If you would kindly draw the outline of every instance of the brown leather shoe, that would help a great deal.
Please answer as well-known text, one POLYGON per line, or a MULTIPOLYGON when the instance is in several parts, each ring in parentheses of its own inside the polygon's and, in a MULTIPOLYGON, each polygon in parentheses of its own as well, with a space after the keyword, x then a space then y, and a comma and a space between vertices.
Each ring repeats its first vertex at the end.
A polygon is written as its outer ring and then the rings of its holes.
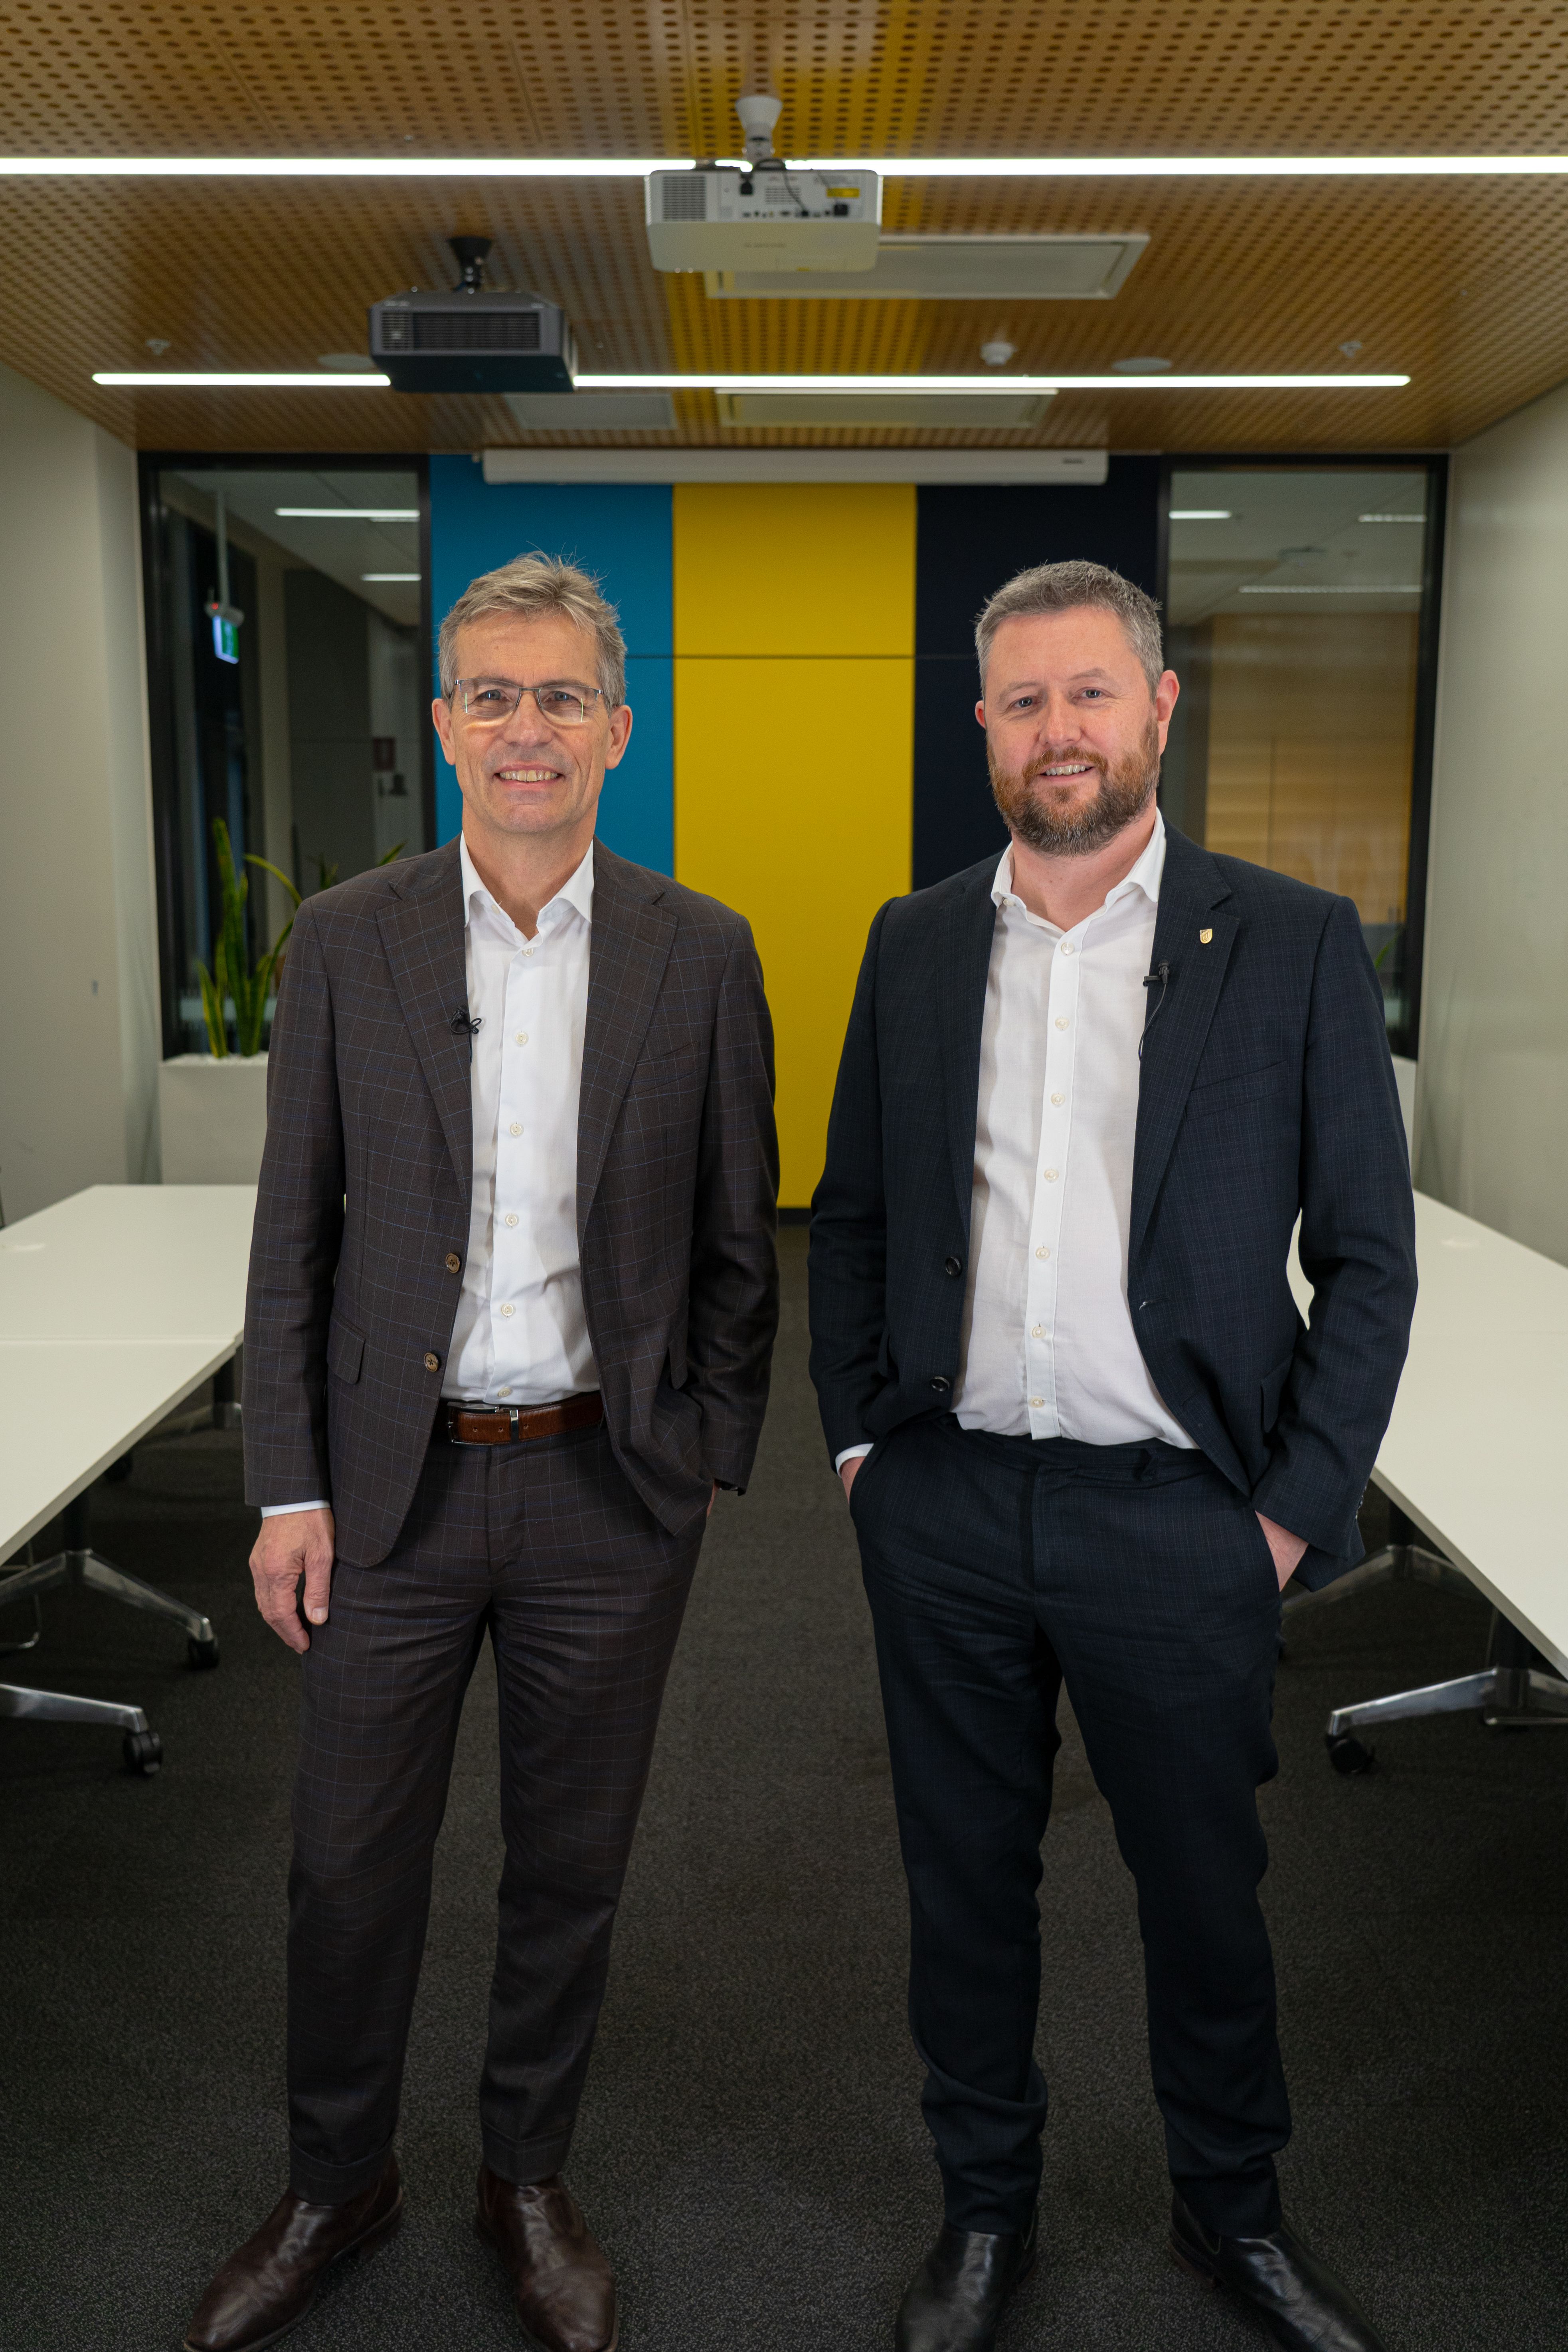
POLYGON ((614 2277, 607 2259, 589 2231, 581 2210, 559 2176, 522 2187, 503 2180, 484 2164, 479 2175, 478 2231, 497 2249, 510 2277, 523 2328, 544 2352, 614 2352, 618 2338, 614 2277))
POLYGON ((396 2231, 402 2218, 402 2190, 395 2155, 373 2188, 343 2204, 308 2203, 289 2190, 257 2232, 224 2262, 201 2301, 184 2338, 184 2352, 256 2352, 279 2341, 306 2316, 315 2300, 322 2273, 333 2262, 352 2252, 365 2260, 396 2231))

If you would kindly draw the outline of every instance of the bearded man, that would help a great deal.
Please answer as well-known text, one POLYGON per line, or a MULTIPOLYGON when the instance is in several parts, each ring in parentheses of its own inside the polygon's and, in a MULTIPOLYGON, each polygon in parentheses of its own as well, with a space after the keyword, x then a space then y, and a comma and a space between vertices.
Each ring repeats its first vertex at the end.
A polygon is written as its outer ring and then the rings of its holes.
POLYGON ((1195 845, 1163 824, 1154 792, 1178 681, 1163 665, 1157 608, 1139 588, 1096 564, 1062 562, 1021 573, 994 596, 978 623, 982 725, 1008 852, 882 908, 871 928, 841 1065, 811 1238, 812 1362, 830 1454, 849 1498, 873 1617, 911 1916, 910 2015, 945 2199, 945 2224, 910 2283, 896 2323, 898 2352, 987 2352, 1005 2299, 1034 2264, 1047 2088, 1033 2056, 1039 1987, 1038 1885, 1063 1683, 1140 1897, 1152 2072, 1174 2189, 1170 2249, 1187 2270, 1240 2297, 1280 2345, 1321 2352, 1377 2352, 1378 2338, 1346 2291, 1282 2221, 1273 2159, 1289 2133, 1269 1945, 1257 1894, 1267 1859, 1254 1791, 1277 1769, 1269 1717, 1283 1584, 1322 1585, 1362 1556, 1355 1519, 1404 1361, 1415 1287, 1410 1174, 1379 989, 1352 902, 1195 845), (1286 1266, 1298 1213, 1300 1262, 1315 1289, 1310 1328, 1295 1310, 1286 1266))

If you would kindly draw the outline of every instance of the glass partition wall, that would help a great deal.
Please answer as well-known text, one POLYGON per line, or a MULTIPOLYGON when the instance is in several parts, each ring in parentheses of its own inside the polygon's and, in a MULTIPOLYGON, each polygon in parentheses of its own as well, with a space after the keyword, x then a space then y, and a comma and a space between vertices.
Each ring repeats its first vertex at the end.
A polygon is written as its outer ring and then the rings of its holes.
POLYGON ((246 856, 262 856, 306 896, 395 854, 415 854, 434 844, 423 587, 424 469, 407 462, 144 458, 143 536, 165 1055, 207 1048, 197 965, 210 969, 223 913, 216 819, 225 826, 237 872, 250 877, 246 917, 251 959, 263 954, 293 912, 289 892, 246 856))
POLYGON ((1163 772, 1162 801, 1171 822, 1207 847, 1274 868, 1354 899, 1382 983, 1394 1050, 1415 1053, 1425 871, 1442 467, 1416 464, 1174 465, 1168 478, 1167 658, 1183 683, 1163 772))

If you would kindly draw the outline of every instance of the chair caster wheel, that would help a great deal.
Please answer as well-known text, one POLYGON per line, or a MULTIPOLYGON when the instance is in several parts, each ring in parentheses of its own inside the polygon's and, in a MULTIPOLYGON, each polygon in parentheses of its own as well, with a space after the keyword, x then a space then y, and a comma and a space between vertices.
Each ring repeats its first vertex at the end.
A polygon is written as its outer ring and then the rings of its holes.
POLYGON ((143 1777, 150 1777, 159 1772, 163 1760, 162 1740, 155 1732, 127 1732, 122 1742, 122 1753, 125 1765, 129 1771, 143 1777))
POLYGON ((1373 1769, 1375 1765, 1375 1752, 1352 1735, 1327 1736, 1326 1744, 1330 1761, 1335 1771, 1342 1776, 1363 1775, 1373 1769))
POLYGON ((187 1637, 187 1654, 189 1665, 197 1669, 212 1669, 218 1665, 220 1655, 219 1643, 216 1636, 204 1640, 192 1636, 187 1637))

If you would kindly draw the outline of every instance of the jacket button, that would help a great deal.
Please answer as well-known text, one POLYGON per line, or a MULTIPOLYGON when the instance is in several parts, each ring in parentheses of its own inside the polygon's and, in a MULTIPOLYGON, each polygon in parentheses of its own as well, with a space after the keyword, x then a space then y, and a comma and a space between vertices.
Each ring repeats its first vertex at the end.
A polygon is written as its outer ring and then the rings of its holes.
POLYGON ((447 1271, 454 1274, 459 1272, 461 1267, 461 1258, 456 1252, 448 1252, 446 1256, 445 1263, 447 1271))
POLYGON ((424 1367, 428 1371, 434 1371, 438 1370, 440 1366, 440 1359, 435 1352, 426 1352, 424 1357, 424 1367))
POLYGON ((950 1276, 955 1277, 963 1272, 962 1261, 955 1255, 949 1255, 944 1261, 944 1271, 950 1276))
POLYGON ((951 1381, 943 1376, 934 1376, 930 1382, 932 1390, 940 1393, 947 1392, 951 1387, 951 1381))

